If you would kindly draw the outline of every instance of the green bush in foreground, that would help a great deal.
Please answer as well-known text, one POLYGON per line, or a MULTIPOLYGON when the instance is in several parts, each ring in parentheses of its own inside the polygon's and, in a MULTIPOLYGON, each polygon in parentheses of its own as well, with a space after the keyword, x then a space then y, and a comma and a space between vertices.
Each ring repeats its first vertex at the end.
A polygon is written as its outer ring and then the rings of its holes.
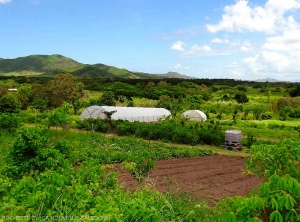
POLYGON ((300 156, 300 142, 284 141, 278 145, 267 145, 253 146, 251 150, 252 155, 247 159, 247 170, 251 170, 266 181, 262 183, 255 193, 244 198, 238 196, 231 198, 226 198, 217 204, 217 209, 219 212, 214 217, 214 221, 273 221, 277 222, 290 221, 300 221, 300 184, 299 179, 300 174, 299 170, 300 156))
POLYGON ((170 194, 163 194, 151 189, 141 187, 132 193, 125 190, 118 184, 116 175, 110 165, 100 165, 98 158, 88 157, 77 165, 72 165, 70 147, 57 138, 53 138, 44 129, 34 128, 22 128, 8 156, 6 170, 0 169, 0 214, 3 220, 26 220, 33 221, 47 220, 51 221, 55 220, 60 221, 70 220, 81 221, 191 221, 209 221, 212 211, 206 204, 197 204, 191 199, 170 194))

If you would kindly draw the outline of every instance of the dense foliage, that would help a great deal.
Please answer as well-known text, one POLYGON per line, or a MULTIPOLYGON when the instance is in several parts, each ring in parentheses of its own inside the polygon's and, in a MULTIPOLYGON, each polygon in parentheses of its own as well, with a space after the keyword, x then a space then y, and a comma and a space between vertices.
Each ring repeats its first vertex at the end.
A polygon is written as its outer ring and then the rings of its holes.
MULTIPOLYGON (((132 135, 143 138, 149 140, 160 140, 178 143, 194 145, 198 144, 219 145, 223 143, 224 139, 224 133, 220 132, 217 125, 207 125, 205 129, 201 124, 197 123, 193 123, 185 124, 184 122, 180 123, 172 120, 168 120, 155 124, 151 124, 138 122, 118 121, 113 121, 112 123, 113 131, 121 136, 128 135, 132 135)), ((82 129, 91 130, 92 125, 93 123, 94 130, 105 133, 108 132, 109 126, 107 121, 99 119, 87 119, 78 122, 78 127, 82 129)))
POLYGON ((248 159, 246 163, 247 167, 247 170, 255 172, 259 176, 263 178, 265 182, 261 184, 257 191, 245 198, 239 196, 222 200, 218 204, 220 211, 215 217, 215 221, 273 221, 277 222, 286 221, 300 221, 300 176, 299 172, 300 156, 300 142, 284 141, 277 145, 269 145, 253 146, 251 150, 252 155, 248 159))
MULTIPOLYGON (((299 214, 300 190, 299 149, 300 128, 299 121, 300 113, 299 84, 291 83, 265 83, 247 82, 230 79, 193 79, 189 80, 175 79, 122 79, 122 78, 146 77, 147 74, 130 72, 99 64, 92 66, 81 67, 75 71, 77 78, 65 71, 53 70, 50 75, 58 74, 55 78, 44 76, 30 78, 24 77, 0 77, 0 185, 0 214, 3 220, 79 220, 78 215, 86 220, 105 221, 300 221, 299 214), (237 129, 243 132, 242 144, 248 152, 247 169, 244 173, 254 173, 264 181, 259 188, 246 197, 237 197, 227 198, 219 202, 215 208, 210 208, 204 203, 198 204, 191 197, 180 194, 168 193, 163 194, 144 186, 143 181, 147 177, 149 170, 155 167, 154 161, 175 158, 214 155, 212 151, 200 148, 195 145, 204 144, 219 146, 224 142, 224 133, 225 129, 237 129), (155 123, 146 123, 110 120, 112 113, 106 113, 107 119, 87 119, 83 121, 77 120, 80 110, 90 105, 103 105, 161 107, 169 109, 172 115, 171 119, 155 123), (114 167, 114 163, 122 163, 140 184, 138 189, 131 193, 123 189, 118 182, 114 167), (208 118, 207 122, 193 122, 181 117, 182 113, 188 109, 199 109, 205 112, 208 118), (181 148, 176 143, 193 145, 181 148), (17 92, 10 92, 7 88, 18 88, 17 92), (109 77, 113 72, 118 81, 109 77), (98 78, 99 73, 106 78, 98 78), (17 218, 17 216, 29 216, 24 218, 17 218), (174 143, 166 145, 161 142, 174 143), (289 138, 295 141, 283 140, 289 138)), ((23 60, 20 64, 27 66, 23 60)))
MULTIPOLYGON (((154 190, 147 188, 139 189, 133 193, 126 192, 117 182, 116 174, 113 170, 112 165, 100 165, 98 156, 87 156, 79 161, 78 157, 68 144, 52 136, 52 132, 39 128, 21 128, 10 152, 7 157, 6 164, 1 166, 0 175, 0 214, 4 220, 63 220, 128 221, 168 221, 177 220, 194 221, 198 219, 207 219, 211 212, 205 204, 196 206, 189 202, 171 195, 163 195, 154 190)), ((96 144, 92 139, 88 150, 93 152, 91 146, 95 147, 97 153, 102 154, 99 149, 106 150, 110 153, 116 153, 123 148, 112 144, 108 148, 104 142, 96 144)), ((123 143, 123 145, 128 144, 123 154, 136 147, 129 143, 123 143)), ((78 145, 78 153, 86 155, 85 148, 78 145)), ((127 160, 136 161, 136 157, 127 160)), ((181 149, 185 152, 189 149, 181 149)), ((121 151, 119 156, 123 156, 121 151)), ((86 133, 84 140, 86 141, 86 133)))
POLYGON ((18 113, 20 111, 21 107, 21 105, 19 101, 14 97, 10 95, 4 95, 4 96, 0 98, 0 112, 3 113, 18 113))

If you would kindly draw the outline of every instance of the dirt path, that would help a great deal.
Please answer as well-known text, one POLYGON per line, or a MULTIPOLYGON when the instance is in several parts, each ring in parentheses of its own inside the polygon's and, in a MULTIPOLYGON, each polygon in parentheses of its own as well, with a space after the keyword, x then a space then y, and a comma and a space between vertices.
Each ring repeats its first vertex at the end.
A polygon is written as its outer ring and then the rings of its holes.
MULTIPOLYGON (((194 158, 185 158, 160 161, 156 161, 156 168, 150 171, 148 184, 154 186, 158 191, 163 192, 169 190, 174 192, 179 191, 186 191, 192 194, 198 201, 205 200, 212 206, 216 204, 216 202, 225 197, 240 195, 246 196, 253 188, 257 188, 261 181, 255 176, 243 175, 242 170, 246 168, 243 164, 246 158, 242 157, 237 157, 221 155, 209 156, 194 158)), ((130 174, 125 170, 121 170, 119 164, 117 167, 121 173, 118 177, 121 183, 128 189, 132 191, 137 188, 137 182, 131 178, 130 174)))

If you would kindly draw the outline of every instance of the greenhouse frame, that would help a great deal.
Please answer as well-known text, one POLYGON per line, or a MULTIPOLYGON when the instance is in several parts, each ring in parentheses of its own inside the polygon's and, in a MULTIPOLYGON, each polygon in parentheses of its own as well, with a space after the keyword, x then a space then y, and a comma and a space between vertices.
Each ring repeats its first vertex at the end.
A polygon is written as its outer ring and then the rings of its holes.
POLYGON ((191 120, 198 121, 206 121, 207 119, 207 117, 205 113, 199 110, 189 110, 185 111, 182 115, 182 117, 187 118, 191 120))
POLYGON ((132 107, 126 107, 104 106, 98 106, 94 105, 87 108, 81 113, 80 118, 81 120, 89 118, 100 118, 105 120, 106 116, 105 112, 109 112, 116 111, 112 116, 111 119, 116 120, 127 120, 131 122, 137 121, 142 122, 156 122, 162 119, 162 120, 171 115, 170 111, 166 109, 162 108, 154 108, 132 107))

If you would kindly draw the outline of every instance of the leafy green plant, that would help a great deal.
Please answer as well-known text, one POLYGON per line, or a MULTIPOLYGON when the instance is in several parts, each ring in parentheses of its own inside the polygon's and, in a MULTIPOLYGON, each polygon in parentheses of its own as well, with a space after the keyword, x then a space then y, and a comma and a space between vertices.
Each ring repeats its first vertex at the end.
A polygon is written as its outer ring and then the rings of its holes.
POLYGON ((273 221, 277 222, 290 221, 300 221, 300 173, 299 169, 300 151, 300 146, 299 142, 288 141, 284 141, 278 145, 261 145, 253 146, 250 151, 252 155, 246 161, 248 172, 254 172, 265 180, 258 189, 246 198, 238 196, 231 198, 226 198, 217 204, 218 213, 214 216, 214 221, 273 221))
POLYGON ((10 95, 4 95, 4 96, 0 98, 0 112, 5 113, 18 113, 20 111, 21 107, 21 105, 19 101, 14 96, 10 95))
POLYGON ((69 120, 69 116, 68 111, 69 113, 69 108, 67 103, 66 102, 63 106, 56 109, 51 112, 48 117, 48 121, 47 124, 48 128, 53 127, 55 127, 57 131, 57 128, 58 126, 62 126, 63 124, 67 124, 69 120))
POLYGON ((298 180, 289 176, 290 175, 281 176, 274 174, 269 178, 268 182, 262 184, 259 188, 257 194, 245 198, 239 196, 222 200, 217 204, 218 211, 219 213, 214 216, 214 221, 258 221, 256 222, 269 221, 279 222, 288 221, 300 221, 300 184, 298 180))
POLYGON ((300 160, 300 143, 295 141, 286 140, 276 145, 262 145, 252 146, 250 153, 251 155, 246 159, 247 170, 255 172, 259 176, 264 179, 266 179, 275 174, 282 176, 288 174, 292 177, 300 181, 300 172, 299 168, 300 160))
POLYGON ((47 133, 45 129, 39 128, 27 128, 25 127, 20 130, 11 150, 8 155, 7 162, 8 166, 7 173, 14 177, 21 177, 27 172, 38 170, 39 171, 43 171, 47 169, 52 169, 56 167, 61 167, 65 162, 63 161, 68 154, 68 148, 65 143, 55 140, 51 142, 46 136, 47 133))
POLYGON ((250 150, 250 147, 256 143, 257 142, 257 138, 255 137, 253 133, 251 133, 251 132, 247 134, 247 146, 250 150))
POLYGON ((133 178, 137 180, 140 185, 144 179, 149 176, 149 171, 155 167, 156 166, 153 160, 149 159, 139 159, 138 161, 134 162, 123 162, 123 166, 128 170, 133 177, 133 178))
POLYGON ((249 100, 246 94, 247 93, 242 92, 238 92, 235 96, 236 97, 234 97, 237 102, 238 103, 239 103, 243 104, 248 102, 249 100))
POLYGON ((7 113, 2 113, 4 114, 0 114, 0 128, 1 130, 5 130, 10 132, 14 132, 17 128, 21 126, 21 124, 22 120, 20 116, 12 113, 13 114, 7 113))
POLYGON ((173 120, 164 120, 166 121, 156 124, 150 124, 139 122, 117 121, 113 121, 112 127, 113 127, 118 135, 133 135, 149 140, 149 139, 154 140, 172 141, 173 142, 192 145, 201 144, 218 145, 223 143, 224 139, 224 133, 219 130, 215 125, 210 128, 195 128, 189 124, 182 124, 177 122, 173 120))
POLYGON ((279 109, 279 115, 282 119, 284 122, 286 120, 289 115, 289 114, 291 110, 289 107, 285 106, 279 109))

